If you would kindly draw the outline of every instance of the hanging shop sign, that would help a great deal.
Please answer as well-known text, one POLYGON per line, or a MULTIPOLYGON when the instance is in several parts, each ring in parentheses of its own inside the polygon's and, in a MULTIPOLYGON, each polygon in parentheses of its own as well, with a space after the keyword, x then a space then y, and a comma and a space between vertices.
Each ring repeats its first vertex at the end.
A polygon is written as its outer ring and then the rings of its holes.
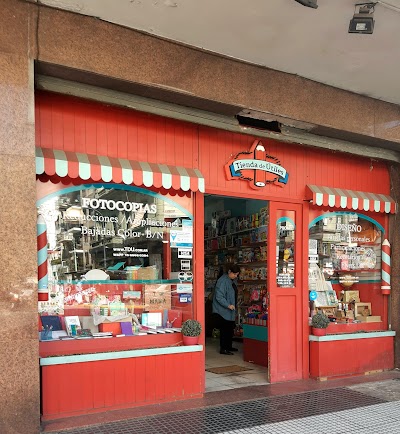
POLYGON ((226 179, 231 180, 239 179, 249 181, 249 185, 255 189, 261 188, 272 183, 282 187, 288 182, 288 174, 285 168, 281 166, 278 158, 272 156, 267 153, 264 146, 261 141, 255 140, 248 152, 241 152, 238 154, 225 165, 226 179))

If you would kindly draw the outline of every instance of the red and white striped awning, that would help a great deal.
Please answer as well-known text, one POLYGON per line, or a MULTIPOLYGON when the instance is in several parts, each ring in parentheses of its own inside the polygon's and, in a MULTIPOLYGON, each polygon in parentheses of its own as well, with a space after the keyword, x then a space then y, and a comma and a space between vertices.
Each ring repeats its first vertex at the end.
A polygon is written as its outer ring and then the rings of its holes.
POLYGON ((307 185, 307 199, 311 199, 313 204, 320 206, 326 206, 346 209, 388 213, 397 213, 397 204, 391 197, 386 195, 373 193, 349 190, 312 185, 307 185))
POLYGON ((36 148, 36 175, 44 174, 51 176, 68 177, 72 179, 92 180, 96 181, 121 183, 132 185, 170 189, 188 191, 196 191, 205 192, 204 178, 198 169, 193 169, 176 166, 136 161, 124 159, 58 150, 41 148, 36 148))

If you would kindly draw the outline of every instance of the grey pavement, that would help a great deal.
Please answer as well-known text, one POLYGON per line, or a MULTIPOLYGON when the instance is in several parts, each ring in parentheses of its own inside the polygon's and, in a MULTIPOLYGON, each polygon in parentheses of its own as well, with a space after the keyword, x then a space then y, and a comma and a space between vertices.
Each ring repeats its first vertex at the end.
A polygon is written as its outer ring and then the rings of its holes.
POLYGON ((237 402, 139 417, 66 430, 56 432, 67 434, 128 434, 132 433, 145 434, 259 434, 263 433, 280 434, 351 434, 355 433, 370 434, 400 434, 400 378, 394 378, 385 380, 338 387, 300 392, 287 395, 269 396, 237 402))

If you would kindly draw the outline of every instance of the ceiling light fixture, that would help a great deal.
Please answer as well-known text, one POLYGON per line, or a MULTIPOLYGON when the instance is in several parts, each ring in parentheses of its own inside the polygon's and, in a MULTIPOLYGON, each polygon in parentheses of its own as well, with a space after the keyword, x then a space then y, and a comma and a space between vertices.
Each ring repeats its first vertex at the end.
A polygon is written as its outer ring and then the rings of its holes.
POLYGON ((367 34, 372 34, 374 29, 374 21, 373 17, 375 6, 377 2, 359 3, 355 4, 355 12, 352 19, 350 21, 348 33, 352 33, 367 34))
POLYGON ((313 8, 318 8, 317 1, 318 0, 294 0, 297 2, 305 6, 313 8))

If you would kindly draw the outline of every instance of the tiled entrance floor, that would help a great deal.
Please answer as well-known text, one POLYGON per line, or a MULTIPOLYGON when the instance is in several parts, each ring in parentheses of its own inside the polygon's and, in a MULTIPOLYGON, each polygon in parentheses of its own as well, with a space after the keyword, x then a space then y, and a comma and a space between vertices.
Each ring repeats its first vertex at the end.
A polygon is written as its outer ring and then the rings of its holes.
POLYGON ((251 370, 228 374, 216 374, 206 371, 206 392, 212 392, 244 387, 268 384, 267 379, 267 368, 243 361, 243 344, 235 341, 233 346, 240 350, 232 355, 223 355, 219 354, 219 340, 208 338, 206 344, 206 355, 205 368, 210 368, 235 365, 246 367, 251 370))

